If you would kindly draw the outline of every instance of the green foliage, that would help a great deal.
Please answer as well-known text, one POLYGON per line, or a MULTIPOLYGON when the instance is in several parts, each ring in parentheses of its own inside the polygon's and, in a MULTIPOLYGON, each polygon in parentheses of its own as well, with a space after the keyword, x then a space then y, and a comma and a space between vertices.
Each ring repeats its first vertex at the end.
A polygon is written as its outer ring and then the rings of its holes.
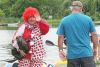
POLYGON ((100 11, 100 6, 99 8, 100 4, 100 0, 81 0, 83 3, 85 10, 85 12, 83 12, 92 17, 92 19, 96 21, 97 20, 99 20, 99 16, 98 16, 100 12, 99 9, 100 11))
POLYGON ((10 9, 12 5, 13 3, 14 5, 14 0, 0 0, 0 10, 1 8, 4 12, 6 17, 7 15, 7 17, 10 16, 10 9))
POLYGON ((20 9, 23 10, 24 8, 23 9, 20 7, 23 7, 23 1, 21 0, 17 0, 15 3, 15 5, 14 3, 10 9, 10 16, 19 17, 19 15, 23 12, 21 11, 20 13, 20 9))
POLYGON ((0 17, 4 17, 5 16, 5 12, 4 14, 3 10, 0 9, 0 17))
POLYGON ((31 2, 28 0, 18 0, 15 2, 16 3, 12 5, 10 12, 11 16, 17 17, 21 17, 23 12, 26 7, 32 6, 37 7, 39 5, 37 3, 31 2))
POLYGON ((100 61, 98 61, 97 60, 96 65, 100 65, 100 61))
MULTIPOLYGON (((30 0, 32 1, 28 0, 0 0, 0 14, 1 14, 7 17, 16 17, 20 18, 21 17, 23 12, 26 7, 30 6, 38 8, 42 17, 48 19, 49 16, 52 16, 54 20, 55 19, 58 19, 63 17, 64 16, 69 14, 70 13, 69 6, 70 6, 72 1, 75 1, 73 0, 30 0)), ((89 15, 90 16, 95 20, 99 20, 100 18, 100 13, 99 15, 100 11, 100 6, 99 8, 100 4, 100 0, 80 0, 83 4, 85 8, 85 9, 84 13, 89 15)))
POLYGON ((50 26, 53 27, 58 27, 59 23, 60 23, 60 19, 49 19, 51 20, 47 20, 50 26))

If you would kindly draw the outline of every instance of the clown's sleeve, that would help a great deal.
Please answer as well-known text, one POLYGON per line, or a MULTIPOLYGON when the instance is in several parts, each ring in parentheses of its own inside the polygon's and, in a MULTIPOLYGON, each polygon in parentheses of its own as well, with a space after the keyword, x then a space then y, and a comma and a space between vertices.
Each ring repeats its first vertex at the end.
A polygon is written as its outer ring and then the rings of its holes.
POLYGON ((25 24, 22 24, 14 34, 12 41, 12 46, 16 48, 17 49, 19 49, 17 42, 16 37, 22 36, 24 32, 25 26, 25 24))
POLYGON ((50 28, 50 27, 47 21, 43 19, 41 19, 40 23, 39 21, 39 26, 41 33, 41 35, 44 35, 48 33, 50 28))

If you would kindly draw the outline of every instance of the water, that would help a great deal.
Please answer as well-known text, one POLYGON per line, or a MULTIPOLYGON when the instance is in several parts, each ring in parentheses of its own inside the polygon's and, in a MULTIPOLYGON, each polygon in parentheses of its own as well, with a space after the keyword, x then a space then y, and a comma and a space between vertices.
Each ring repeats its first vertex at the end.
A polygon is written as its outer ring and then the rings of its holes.
MULTIPOLYGON (((11 43, 12 37, 15 31, 16 30, 0 30, 0 62, 5 62, 2 60, 12 59, 13 57, 11 54, 10 49, 8 49, 6 48, 10 45, 7 44, 11 43)), ((57 46, 49 46, 44 44, 44 46, 47 52, 47 56, 46 56, 44 61, 48 63, 54 64, 58 59, 59 61, 58 48, 57 46)), ((43 37, 44 42, 46 41, 44 40, 49 40, 53 42, 54 42, 55 45, 57 45, 57 35, 56 34, 57 28, 51 28, 48 34, 44 36, 43 37)), ((97 33, 100 34, 100 26, 96 26, 97 33)))

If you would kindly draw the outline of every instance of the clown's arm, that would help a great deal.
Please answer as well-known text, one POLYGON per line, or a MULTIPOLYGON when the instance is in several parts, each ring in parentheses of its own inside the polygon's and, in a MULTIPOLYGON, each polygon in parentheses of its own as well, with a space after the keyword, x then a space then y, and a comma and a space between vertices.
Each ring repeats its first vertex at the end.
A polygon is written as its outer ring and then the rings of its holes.
POLYGON ((13 47, 14 47, 18 50, 19 49, 16 39, 16 37, 21 36, 23 35, 25 27, 25 24, 22 24, 14 34, 12 41, 12 43, 13 47))

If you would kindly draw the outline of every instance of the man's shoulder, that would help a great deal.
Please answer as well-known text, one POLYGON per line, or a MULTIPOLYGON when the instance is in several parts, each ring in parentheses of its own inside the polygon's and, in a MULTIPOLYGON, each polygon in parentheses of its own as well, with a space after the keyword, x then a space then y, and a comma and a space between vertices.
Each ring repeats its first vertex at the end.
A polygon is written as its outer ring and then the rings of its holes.
POLYGON ((88 19, 92 18, 91 17, 87 15, 83 14, 82 15, 82 16, 88 19))
POLYGON ((71 15, 66 15, 68 16, 63 17, 62 20, 70 19, 71 15))

